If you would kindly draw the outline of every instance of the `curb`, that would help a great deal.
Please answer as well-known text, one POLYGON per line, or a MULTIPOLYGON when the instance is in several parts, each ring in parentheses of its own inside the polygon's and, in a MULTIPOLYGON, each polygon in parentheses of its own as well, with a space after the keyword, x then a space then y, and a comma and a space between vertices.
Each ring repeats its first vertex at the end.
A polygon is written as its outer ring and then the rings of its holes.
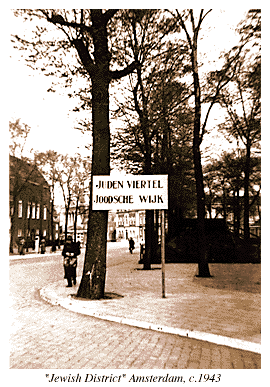
POLYGON ((13 254, 15 255, 10 255, 9 258, 10 261, 15 260, 23 260, 27 259, 36 258, 50 257, 62 255, 62 251, 58 251, 53 253, 49 252, 45 254, 37 253, 32 253, 21 255, 13 254))
POLYGON ((166 326, 153 324, 143 321, 103 314, 89 311, 86 306, 79 305, 79 301, 73 301, 69 295, 67 298, 57 296, 54 292, 49 290, 46 287, 39 290, 41 298, 52 305, 58 305, 73 312, 109 321, 127 325, 139 328, 147 329, 181 336, 204 341, 219 345, 227 346, 233 348, 257 353, 261 355, 261 344, 246 341, 204 332, 194 331, 186 329, 175 328, 166 326))

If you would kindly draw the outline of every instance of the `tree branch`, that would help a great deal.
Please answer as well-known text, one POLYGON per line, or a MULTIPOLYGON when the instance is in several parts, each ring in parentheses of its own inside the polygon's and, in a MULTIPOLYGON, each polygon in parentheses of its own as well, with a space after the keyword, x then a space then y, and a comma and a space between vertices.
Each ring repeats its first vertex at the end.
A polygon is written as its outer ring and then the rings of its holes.
POLYGON ((92 74, 95 68, 95 66, 94 62, 91 57, 87 48, 82 40, 83 39, 76 39, 72 40, 72 42, 75 47, 77 51, 81 61, 83 65, 90 75, 92 74))
POLYGON ((65 20, 64 19, 62 15, 54 14, 50 18, 47 14, 47 20, 55 25, 58 24, 63 26, 72 27, 76 29, 78 29, 86 31, 92 35, 93 31, 92 26, 86 26, 86 25, 74 22, 69 22, 65 20))
POLYGON ((117 9, 110 9, 105 12, 103 17, 106 24, 107 24, 112 17, 120 10, 117 9))
POLYGON ((176 10, 177 12, 178 19, 180 23, 180 25, 184 30, 189 44, 191 51, 193 46, 192 43, 191 38, 188 32, 185 24, 178 10, 176 10))
POLYGON ((199 25, 201 25, 206 16, 213 10, 212 9, 208 10, 203 16, 203 10, 200 11, 202 11, 200 17, 199 25))
POLYGON ((121 70, 109 71, 109 75, 110 79, 114 79, 115 80, 120 79, 125 76, 130 74, 131 73, 138 67, 138 63, 135 61, 134 61, 125 68, 121 70))

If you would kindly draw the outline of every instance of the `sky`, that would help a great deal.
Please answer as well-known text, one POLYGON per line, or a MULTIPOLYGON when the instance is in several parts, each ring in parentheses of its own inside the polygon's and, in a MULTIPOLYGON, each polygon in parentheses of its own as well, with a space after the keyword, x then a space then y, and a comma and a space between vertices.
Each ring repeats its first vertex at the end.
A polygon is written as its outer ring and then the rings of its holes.
MULTIPOLYGON (((82 134, 79 130, 73 129, 76 125, 76 116, 72 111, 75 105, 73 100, 62 94, 54 93, 48 93, 47 91, 51 85, 52 79, 44 76, 26 66, 24 61, 17 50, 10 48, 10 56, 8 70, 10 75, 9 80, 9 119, 16 119, 20 117, 21 121, 29 125, 31 129, 27 142, 26 150, 33 148, 40 151, 44 151, 52 149, 60 153, 74 154, 78 152, 85 155, 90 153, 84 148, 90 141, 90 134, 82 134)), ((245 12, 248 8, 241 7, 222 11, 219 9, 215 9, 206 17, 203 32, 203 39, 201 43, 201 60, 208 66, 216 60, 222 50, 231 48, 238 40, 234 32, 235 27, 244 16, 245 12)), ((20 33, 25 27, 21 20, 13 15, 12 11, 10 11, 10 33, 20 33)), ((224 140, 214 136, 210 141, 213 143, 213 153, 218 152, 221 144, 224 144, 224 140)), ((213 113, 209 122, 210 127, 215 125, 215 119, 217 119, 217 112, 213 113)), ((209 138, 208 143, 204 142, 203 146, 209 146, 209 138)))

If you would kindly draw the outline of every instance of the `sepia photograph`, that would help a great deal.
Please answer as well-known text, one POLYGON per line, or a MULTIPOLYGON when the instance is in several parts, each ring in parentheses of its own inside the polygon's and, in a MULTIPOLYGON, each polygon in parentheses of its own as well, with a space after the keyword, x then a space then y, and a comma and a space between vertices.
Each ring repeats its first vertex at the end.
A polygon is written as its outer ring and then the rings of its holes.
POLYGON ((71 9, 70 3, 62 9, 9 8, 8 13, 9 26, 8 89, 9 154, 8 159, 9 180, 8 267, 9 286, 8 371, 13 377, 12 383, 30 379, 34 386, 57 382, 88 383, 161 383, 239 385, 262 381, 261 345, 261 9, 255 9, 244 3, 238 7, 223 9, 223 4, 215 3, 217 8, 190 8, 180 3, 154 5, 161 8, 137 9, 116 8, 112 9, 71 9))

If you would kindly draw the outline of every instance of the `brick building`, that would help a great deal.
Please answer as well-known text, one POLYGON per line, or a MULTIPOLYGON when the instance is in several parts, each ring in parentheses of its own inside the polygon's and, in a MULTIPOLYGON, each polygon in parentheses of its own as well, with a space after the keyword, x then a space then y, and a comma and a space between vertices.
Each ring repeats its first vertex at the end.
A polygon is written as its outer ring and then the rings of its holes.
POLYGON ((14 156, 9 156, 9 162, 10 192, 9 196, 10 204, 10 250, 17 245, 18 240, 23 237, 31 246, 36 236, 43 237, 47 240, 50 239, 50 230, 51 226, 50 215, 50 187, 36 166, 14 156))

